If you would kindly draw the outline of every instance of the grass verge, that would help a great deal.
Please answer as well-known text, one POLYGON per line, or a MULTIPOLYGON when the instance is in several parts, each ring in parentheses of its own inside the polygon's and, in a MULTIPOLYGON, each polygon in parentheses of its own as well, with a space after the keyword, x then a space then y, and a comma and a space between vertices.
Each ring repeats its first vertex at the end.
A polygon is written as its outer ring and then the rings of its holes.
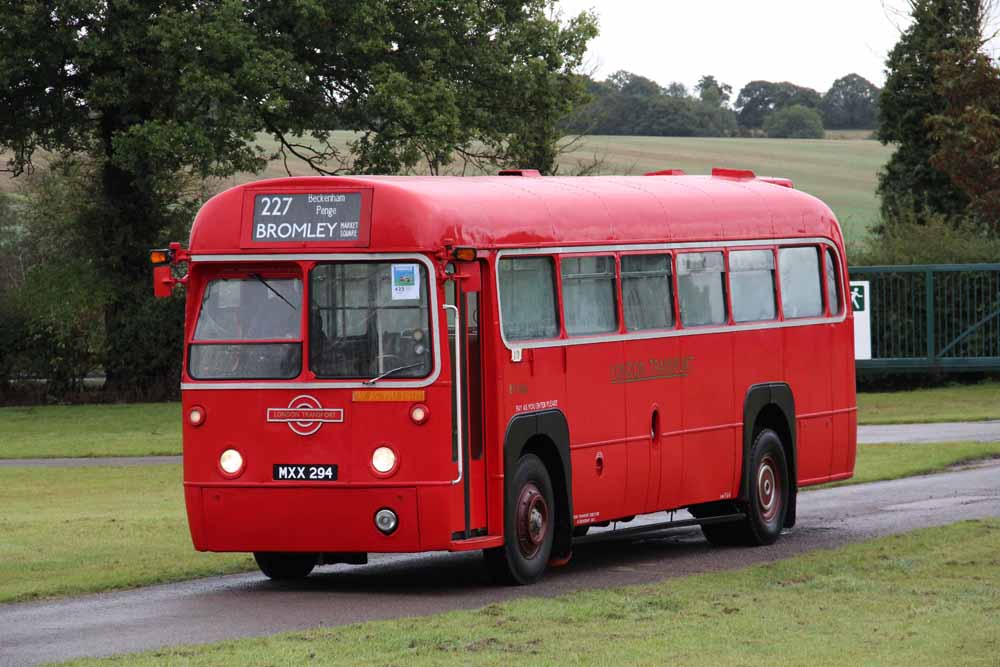
POLYGON ((670 580, 655 585, 582 592, 550 599, 528 598, 468 611, 241 640, 203 646, 173 648, 111 659, 77 661, 75 665, 121 664, 250 665, 299 664, 346 665, 504 665, 514 661, 538 665, 593 664, 696 665, 780 663, 822 665, 863 664, 995 664, 1000 647, 1000 520, 967 521, 745 569, 670 580))
POLYGON ((0 602, 59 596, 152 584, 251 569, 253 559, 241 554, 207 554, 193 551, 184 513, 180 465, 66 468, 0 468, 0 594, 0 602))
POLYGON ((861 393, 857 395, 859 424, 933 423, 937 422, 980 421, 1000 418, 1000 382, 985 381, 977 384, 893 392, 861 393))
POLYGON ((156 403, 150 404, 19 407, 0 409, 0 458, 34 458, 168 455, 181 454, 181 409, 179 403, 156 403))
MULTIPOLYGON (((255 569, 249 555, 198 553, 191 547, 184 509, 179 465, 77 468, 0 468, 0 573, 0 603, 135 587, 255 569)), ((961 462, 1000 456, 1000 443, 949 443, 920 445, 869 445, 859 447, 856 476, 848 484, 933 472, 961 462)))
POLYGON ((823 486, 837 486, 895 479, 912 476, 946 471, 953 466, 996 458, 1000 456, 1000 442, 983 443, 975 442, 953 443, 899 444, 875 444, 858 446, 855 470, 855 476, 849 480, 823 486))

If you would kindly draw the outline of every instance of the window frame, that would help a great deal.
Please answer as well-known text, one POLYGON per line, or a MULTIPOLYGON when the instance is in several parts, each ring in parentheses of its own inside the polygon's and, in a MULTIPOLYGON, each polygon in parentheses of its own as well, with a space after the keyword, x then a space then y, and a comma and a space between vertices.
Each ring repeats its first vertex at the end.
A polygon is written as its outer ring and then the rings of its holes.
MULTIPOLYGON (((423 286, 427 291, 427 331, 432 340, 436 340, 436 332, 434 331, 437 321, 434 311, 436 300, 434 271, 422 262, 407 261, 410 258, 389 258, 373 257, 359 254, 354 258, 321 259, 310 263, 306 271, 304 298, 306 300, 308 315, 311 315, 313 276, 314 271, 321 267, 339 264, 373 264, 418 263, 422 268, 424 281, 423 286)), ((312 367, 312 343, 311 318, 307 319, 309 328, 304 337, 307 344, 303 350, 304 355, 302 365, 310 377, 318 381, 331 382, 353 382, 366 380, 374 376, 337 376, 319 375, 312 367)), ((431 361, 428 374, 420 376, 397 376, 390 378, 399 381, 423 381, 436 376, 440 366, 440 361, 437 357, 442 353, 435 342, 435 346, 430 349, 431 361)))
POLYGON ((623 314, 621 288, 621 276, 620 253, 615 251, 593 252, 583 252, 561 253, 557 255, 556 269, 557 273, 556 279, 558 284, 557 297, 561 340, 571 340, 597 338, 624 334, 623 314), (566 327, 565 293, 563 281, 562 264, 563 259, 576 259, 586 257, 610 257, 612 261, 614 270, 612 274, 614 282, 612 293, 614 299, 616 324, 613 329, 601 332, 574 334, 569 333, 566 327))
POLYGON ((198 299, 194 310, 192 324, 184 336, 183 373, 192 380, 199 382, 231 382, 264 381, 287 382, 301 378, 308 369, 305 361, 308 350, 307 342, 308 310, 308 286, 301 263, 289 262, 277 266, 255 263, 238 266, 208 267, 198 279, 198 299), (298 338, 284 339, 263 338, 255 339, 199 339, 195 336, 205 303, 205 295, 211 283, 218 280, 252 280, 255 273, 260 275, 265 281, 286 279, 299 280, 302 285, 302 301, 299 307, 300 312, 299 333, 298 338), (299 349, 299 365, 296 373, 287 377, 250 376, 235 378, 200 378, 192 373, 191 357, 195 346, 231 346, 236 345, 254 346, 271 345, 297 345, 299 349))
POLYGON ((503 334, 503 313, 499 319, 500 344, 511 353, 511 359, 518 362, 524 350, 553 348, 611 341, 638 341, 689 335, 702 335, 763 329, 777 329, 818 324, 824 320, 838 324, 846 319, 846 310, 832 317, 814 316, 802 318, 786 318, 783 311, 779 250, 784 247, 807 246, 831 250, 836 261, 844 264, 844 253, 835 239, 817 235, 806 237, 785 237, 692 241, 618 243, 563 245, 555 243, 534 247, 525 246, 498 248, 492 251, 491 268, 495 274, 492 280, 493 297, 499 301, 499 276, 495 265, 504 259, 546 256, 553 258, 560 277, 556 282, 560 317, 563 310, 563 302, 560 257, 566 256, 615 254, 618 285, 616 292, 619 314, 620 332, 585 336, 567 336, 561 321, 559 338, 510 341, 503 334), (726 295, 727 318, 725 323, 684 327, 680 311, 678 258, 681 254, 695 252, 721 252, 724 257, 724 273, 729 273, 729 251, 772 249, 775 260, 775 295, 777 314, 776 319, 751 322, 733 322, 732 317, 731 286, 727 277, 723 285, 726 295), (674 319, 674 328, 628 331, 625 324, 621 269, 621 257, 638 254, 668 254, 671 258, 674 319))
MULTIPOLYGON (((294 272, 301 278, 317 264, 339 261, 392 261, 421 263, 428 270, 431 320, 431 342, 437 352, 433 357, 431 374, 424 378, 387 378, 379 381, 375 388, 390 389, 412 389, 429 387, 437 381, 444 368, 440 353, 442 342, 442 316, 440 312, 443 296, 443 283, 439 265, 428 253, 408 251, 404 252, 327 252, 271 253, 264 255, 206 255, 193 257, 190 267, 193 284, 201 284, 218 275, 246 276, 252 272, 259 272, 265 277, 278 274, 283 270, 294 272)), ((190 390, 235 388, 272 389, 296 388, 301 389, 339 388, 346 389, 371 389, 363 381, 315 378, 304 362, 299 377, 279 380, 270 379, 252 380, 237 379, 215 380, 198 380, 189 374, 185 351, 181 388, 190 390)), ((302 341, 302 359, 308 359, 310 353, 308 337, 309 326, 307 308, 303 308, 302 341)), ((185 324, 185 346, 190 346, 194 328, 185 324)), ((304 303, 308 303, 311 298, 308 281, 303 278, 304 303)), ((196 310, 200 312, 200 302, 196 310)))
POLYGON ((781 305, 780 288, 779 284, 778 251, 779 245, 760 245, 758 246, 741 246, 737 248, 727 247, 726 252, 726 268, 729 305, 730 309, 730 324, 737 326, 772 323, 784 321, 781 305), (771 251, 773 263, 772 274, 772 280, 775 314, 773 318, 767 319, 746 320, 740 321, 735 319, 735 313, 732 303, 732 278, 734 274, 730 265, 730 253, 742 251, 771 251))
POLYGON ((499 324, 501 340, 508 345, 513 344, 518 345, 535 342, 559 340, 566 337, 562 307, 562 288, 560 276, 561 269, 558 254, 551 252, 543 252, 539 254, 498 256, 493 266, 496 277, 496 291, 495 295, 499 316, 499 324), (504 327, 504 323, 501 291, 501 276, 500 263, 507 259, 525 259, 546 258, 550 260, 553 271, 552 278, 553 282, 554 312, 556 319, 556 335, 547 337, 508 339, 504 327))
POLYGON ((703 248, 699 247, 685 248, 676 252, 674 259, 674 282, 678 305, 677 318, 681 330, 700 330, 714 328, 724 328, 733 324, 732 319, 728 280, 728 254, 729 246, 724 245, 717 247, 709 247, 703 248), (681 255, 694 254, 707 254, 709 253, 717 253, 722 255, 723 263, 721 274, 722 280, 724 314, 722 322, 685 325, 680 303, 680 283, 679 262, 681 255))
POLYGON ((781 321, 785 322, 808 321, 827 318, 828 312, 825 305, 826 299, 825 295, 824 268, 825 262, 822 253, 824 244, 804 242, 800 243, 790 242, 777 245, 775 270, 776 274, 776 281, 779 286, 778 294, 781 299, 778 304, 781 311, 781 321), (820 313, 814 315, 794 316, 785 315, 783 298, 781 296, 780 286, 782 282, 780 260, 782 250, 798 248, 811 248, 816 253, 819 271, 820 313))
POLYGON ((619 286, 618 290, 621 315, 620 319, 622 333, 626 335, 653 332, 663 332, 674 331, 680 328, 679 306, 677 288, 676 251, 655 249, 651 250, 631 251, 625 250, 616 252, 619 277, 619 286), (622 261, 623 257, 640 256, 656 256, 663 255, 667 257, 670 272, 668 281, 670 285, 671 297, 671 311, 672 325, 665 328, 638 329, 630 330, 625 319, 624 306, 624 274, 622 268, 622 261))

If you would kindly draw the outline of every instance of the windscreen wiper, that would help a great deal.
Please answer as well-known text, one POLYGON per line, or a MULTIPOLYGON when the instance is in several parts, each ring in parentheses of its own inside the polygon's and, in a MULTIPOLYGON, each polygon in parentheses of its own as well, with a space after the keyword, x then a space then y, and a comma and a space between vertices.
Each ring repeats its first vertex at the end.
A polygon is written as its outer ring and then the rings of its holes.
POLYGON ((384 378, 397 372, 420 366, 425 362, 422 361, 398 367, 385 372, 369 380, 363 381, 363 385, 372 385, 379 380, 384 378))
POLYGON ((266 281, 265 281, 259 273, 253 273, 249 275, 261 283, 269 290, 277 296, 294 310, 298 309, 272 286, 266 281))

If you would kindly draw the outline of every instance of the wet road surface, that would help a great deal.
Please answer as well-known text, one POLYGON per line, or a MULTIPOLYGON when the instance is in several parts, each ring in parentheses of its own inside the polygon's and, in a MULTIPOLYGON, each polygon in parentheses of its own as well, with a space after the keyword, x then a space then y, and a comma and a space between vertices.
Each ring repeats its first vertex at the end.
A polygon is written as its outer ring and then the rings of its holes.
POLYGON ((1000 421, 991 421, 926 424, 876 425, 858 426, 858 442, 866 444, 893 443, 922 443, 972 441, 981 442, 1000 442, 1000 421))
MULTIPOLYGON (((531 587, 506 588, 489 585, 479 553, 376 556, 368 566, 337 565, 318 569, 309 579, 295 584, 274 584, 259 574, 242 574, 48 602, 0 605, 0 665, 22 665, 87 656, 100 656, 187 643, 200 643, 294 630, 481 607, 489 603, 524 596, 552 596, 581 589, 653 582, 668 578, 771 561, 810 551, 967 519, 1000 516, 1000 462, 966 470, 930 476, 813 491, 800 495, 798 525, 770 548, 709 548, 697 529, 681 529, 652 538, 579 546, 568 566, 550 571, 541 583, 531 587)), ((664 521, 663 513, 647 517, 650 522, 664 521)))

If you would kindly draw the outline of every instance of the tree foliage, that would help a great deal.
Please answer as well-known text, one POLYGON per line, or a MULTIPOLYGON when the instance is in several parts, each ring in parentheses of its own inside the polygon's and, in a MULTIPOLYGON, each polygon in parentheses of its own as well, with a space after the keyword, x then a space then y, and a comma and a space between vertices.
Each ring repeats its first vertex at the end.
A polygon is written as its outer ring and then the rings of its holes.
POLYGON ((832 129, 873 129, 877 126, 879 97, 881 92, 879 88, 859 75, 852 73, 836 80, 822 98, 821 107, 825 127, 832 129))
POLYGON ((763 127, 767 116, 774 112, 794 105, 798 105, 815 109, 820 107, 822 99, 817 91, 788 82, 773 82, 756 80, 749 83, 741 89, 735 102, 735 107, 738 111, 739 124, 743 127, 757 129, 763 127))
POLYGON ((146 386, 157 380, 176 383, 176 368, 158 366, 160 331, 177 320, 170 306, 151 302, 145 253, 190 219, 197 178, 258 171, 271 156, 254 141, 261 132, 276 138, 281 156, 297 155, 321 173, 406 171, 422 160, 433 173, 457 154, 469 159, 553 170, 559 121, 584 96, 584 83, 574 74, 596 29, 594 17, 585 13, 564 21, 554 17, 553 0, 368 1, 338 0, 200 0, 195 2, 176 0, 30 0, 0 5, 0 147, 9 154, 7 168, 17 174, 30 169, 37 150, 60 156, 82 156, 94 180, 85 197, 73 202, 72 217, 85 232, 78 253, 93 260, 108 297, 103 311, 106 342, 103 364, 112 387, 146 386), (335 147, 329 137, 334 128, 358 132, 346 150, 335 147))
POLYGON ((820 114, 814 109, 800 105, 794 105, 775 111, 767 116, 764 122, 764 131, 769 138, 808 138, 821 139, 825 136, 823 123, 820 114))
POLYGON ((938 54, 960 50, 963 43, 981 39, 985 14, 984 0, 909 0, 913 20, 890 53, 886 62, 887 80, 880 99, 878 138, 884 143, 897 145, 896 150, 880 174, 878 191, 882 198, 882 216, 885 225, 907 216, 909 211, 930 215, 961 216, 968 205, 968 198, 945 173, 932 165, 931 158, 940 150, 940 139, 928 131, 928 118, 945 112, 948 103, 941 91, 940 72, 936 66, 938 54))
POLYGON ((968 40, 957 50, 944 52, 938 57, 936 93, 946 102, 943 112, 928 117, 931 138, 938 146, 931 158, 931 164, 950 177, 951 181, 969 197, 971 211, 977 220, 992 231, 995 236, 1000 237, 1000 70, 982 50, 980 40, 968 40))
POLYGON ((703 76, 696 88, 698 97, 691 96, 683 84, 675 82, 664 88, 654 81, 627 71, 618 71, 602 82, 588 80, 588 92, 593 100, 567 119, 564 126, 569 131, 593 134, 658 136, 731 136, 737 130, 734 112, 725 105, 732 87, 717 81, 713 76, 703 76))

